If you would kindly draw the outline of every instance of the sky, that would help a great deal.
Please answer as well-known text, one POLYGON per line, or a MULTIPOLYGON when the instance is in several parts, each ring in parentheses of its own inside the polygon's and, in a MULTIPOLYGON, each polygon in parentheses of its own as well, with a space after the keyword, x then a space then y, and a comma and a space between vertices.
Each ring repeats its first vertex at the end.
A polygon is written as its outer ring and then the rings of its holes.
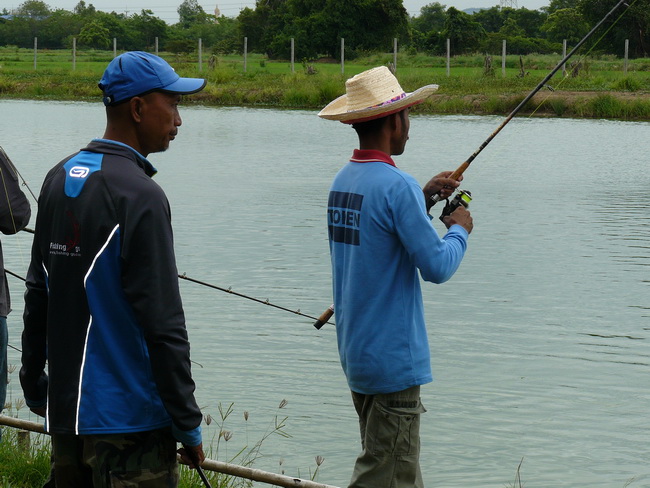
MULTIPOLYGON (((137 13, 144 9, 152 10, 155 15, 169 24, 178 22, 177 8, 184 0, 85 0, 86 4, 93 4, 95 8, 102 11, 132 14, 137 13)), ((215 7, 219 8, 221 15, 235 18, 244 7, 255 7, 255 0, 198 0, 206 13, 214 13, 215 7)), ((500 5, 500 0, 437 0, 442 4, 448 7, 453 6, 460 10, 471 8, 489 8, 496 5, 500 5)), ((421 7, 434 2, 435 0, 403 0, 403 4, 411 16, 419 15, 421 7)), ((508 0, 513 2, 517 7, 535 10, 548 5, 549 0, 508 0)), ((42 0, 53 9, 61 8, 67 10, 73 10, 79 0, 42 0)), ((3 2, 8 10, 18 7, 25 0, 11 0, 3 2)))

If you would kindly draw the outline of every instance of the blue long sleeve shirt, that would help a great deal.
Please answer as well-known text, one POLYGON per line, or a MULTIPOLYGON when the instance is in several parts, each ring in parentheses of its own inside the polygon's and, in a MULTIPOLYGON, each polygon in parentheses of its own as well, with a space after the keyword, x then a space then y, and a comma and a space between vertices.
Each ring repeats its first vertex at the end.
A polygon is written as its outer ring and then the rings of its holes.
POLYGON ((454 224, 441 239, 427 216, 423 192, 414 178, 396 167, 390 156, 378 151, 356 150, 350 162, 339 171, 331 186, 328 204, 328 225, 333 276, 333 289, 340 360, 351 390, 364 394, 391 393, 432 381, 429 350, 420 285, 420 276, 427 282, 442 283, 449 279, 458 268, 466 250, 468 234, 463 227, 454 224))

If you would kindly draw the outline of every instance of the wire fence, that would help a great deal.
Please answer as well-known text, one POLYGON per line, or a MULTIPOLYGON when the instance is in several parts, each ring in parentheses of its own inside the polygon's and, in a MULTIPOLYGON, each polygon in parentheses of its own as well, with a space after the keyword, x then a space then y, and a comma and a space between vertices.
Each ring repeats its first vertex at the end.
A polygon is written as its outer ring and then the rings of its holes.
MULTIPOLYGON (((198 71, 202 73, 205 63, 210 69, 214 68, 217 59, 215 55, 205 53, 202 39, 198 38, 196 42, 196 49, 194 60, 197 66, 198 71)), ((33 70, 37 69, 49 50, 38 50, 38 37, 34 37, 33 50, 33 70)), ((502 77, 506 77, 506 60, 508 56, 520 56, 516 53, 508 53, 507 40, 503 39, 500 56, 502 77)), ((85 54, 77 48, 77 37, 72 39, 72 49, 70 63, 71 70, 76 70, 78 59, 82 58, 85 54)), ((446 39, 446 76, 451 76, 452 61, 454 57, 452 40, 446 39)), ((243 72, 247 72, 250 53, 248 51, 248 37, 243 38, 243 52, 240 58, 243 72)), ((290 51, 289 70, 294 74, 296 67, 296 48, 295 41, 292 37, 290 41, 290 51)), ((625 39, 624 44, 624 55, 621 66, 623 73, 627 75, 629 68, 629 40, 625 39)), ((345 38, 340 38, 340 59, 336 61, 340 64, 341 73, 344 74, 346 60, 345 55, 346 49, 345 38)), ((391 69, 396 72, 398 68, 398 40, 394 37, 393 42, 391 69)), ((493 56, 485 53, 485 68, 494 69, 493 56)), ((118 49, 118 38, 112 38, 112 57, 116 57, 120 51, 118 49)), ((154 42, 153 53, 159 56, 159 40, 157 36, 154 42)), ((560 59, 565 58, 567 51, 567 41, 563 40, 563 51, 560 59)), ((563 75, 567 76, 567 66, 562 66, 563 75)), ((89 52, 96 57, 96 50, 86 51, 86 58, 89 52)))

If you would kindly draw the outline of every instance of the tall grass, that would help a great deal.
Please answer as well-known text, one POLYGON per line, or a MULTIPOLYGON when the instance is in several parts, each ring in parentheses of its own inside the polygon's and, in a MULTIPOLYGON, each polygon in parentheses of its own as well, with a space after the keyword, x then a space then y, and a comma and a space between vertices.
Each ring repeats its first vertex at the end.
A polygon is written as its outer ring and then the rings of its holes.
POLYGON ((42 434, 31 435, 31 440, 28 447, 18 436, 18 431, 10 428, 3 428, 2 439, 0 443, 0 488, 30 488, 43 486, 48 477, 50 469, 50 447, 49 438, 42 434))

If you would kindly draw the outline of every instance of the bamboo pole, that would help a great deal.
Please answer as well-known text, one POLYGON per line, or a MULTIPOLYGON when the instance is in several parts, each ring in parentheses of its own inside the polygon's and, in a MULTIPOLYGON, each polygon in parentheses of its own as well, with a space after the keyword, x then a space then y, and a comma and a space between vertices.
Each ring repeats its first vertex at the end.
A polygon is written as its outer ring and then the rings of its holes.
POLYGON ((308 480, 281 475, 260 470, 213 460, 207 459, 201 465, 203 469, 218 472, 252 480, 262 482, 276 486, 302 488, 338 488, 333 486, 319 483, 308 480))
POLYGON ((3 415, 0 415, 0 424, 16 428, 44 434, 46 433, 43 425, 39 423, 23 420, 3 415))
MULTIPOLYGON (((265 483, 276 486, 291 488, 339 488, 334 486, 315 482, 310 480, 305 480, 242 466, 209 459, 206 459, 201 465, 202 469, 265 483)), ((42 424, 6 416, 0 414, 0 425, 3 425, 29 431, 46 434, 42 424)))

